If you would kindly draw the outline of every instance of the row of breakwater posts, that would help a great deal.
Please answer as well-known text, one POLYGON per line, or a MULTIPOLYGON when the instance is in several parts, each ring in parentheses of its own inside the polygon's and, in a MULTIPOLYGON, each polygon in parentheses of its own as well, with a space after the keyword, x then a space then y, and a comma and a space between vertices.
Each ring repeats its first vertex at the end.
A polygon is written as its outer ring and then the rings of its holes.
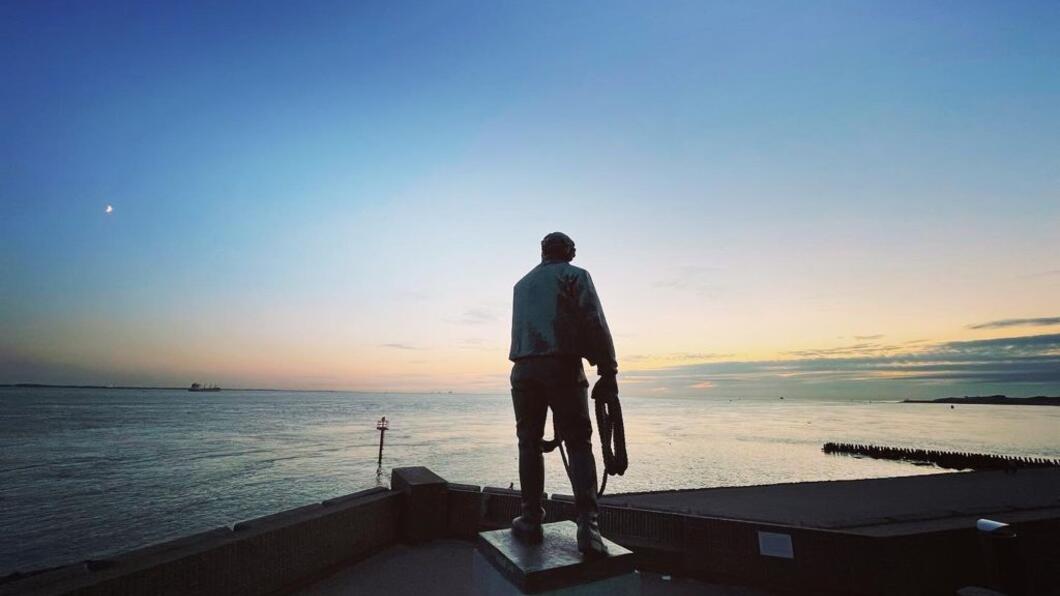
POLYGON ((821 449, 825 454, 865 456, 871 458, 921 463, 931 463, 943 468, 961 470, 1012 470, 1025 468, 1060 467, 1060 460, 1050 458, 1000 455, 893 447, 864 444, 855 444, 826 442, 821 449))
MULTIPOLYGON (((423 467, 393 468, 390 487, 379 487, 96 560, 35 572, 16 573, 0 579, 0 596, 75 594, 83 596, 115 596, 127 594, 183 595, 290 594, 393 546, 437 540, 475 540, 478 532, 506 527, 521 510, 521 493, 515 490, 451 483, 423 467)), ((804 525, 800 522, 759 521, 696 513, 694 509, 663 510, 607 501, 615 495, 601 501, 600 524, 603 535, 634 551, 636 568, 727 584, 757 586, 784 594, 884 595, 889 594, 951 594, 965 585, 992 585, 990 557, 982 550, 972 517, 942 524, 886 526, 883 530, 804 525)), ((1032 586, 1060 586, 1060 569, 1050 563, 1060 550, 1060 518, 1053 509, 1024 508, 999 514, 1019 531, 1022 548, 1031 558, 1025 563, 1032 586)), ((965 485, 979 476, 996 484, 996 472, 805 484, 861 491, 869 498, 885 484, 916 484, 920 492, 934 494, 937 485, 965 485)), ((574 497, 567 495, 544 495, 549 521, 574 517, 574 497)), ((1040 470, 1005 483, 1019 483, 1025 501, 1054 483, 1040 470)), ((802 498, 803 506, 829 507, 828 499, 802 498)), ((771 490, 767 485, 736 490, 771 490)), ((403 578, 393 577, 396 594, 403 578)), ((963 490, 962 494, 984 494, 981 490, 963 490)), ((777 485, 787 492, 795 485, 777 485)), ((1034 502, 1051 500, 1041 495, 1034 502)))

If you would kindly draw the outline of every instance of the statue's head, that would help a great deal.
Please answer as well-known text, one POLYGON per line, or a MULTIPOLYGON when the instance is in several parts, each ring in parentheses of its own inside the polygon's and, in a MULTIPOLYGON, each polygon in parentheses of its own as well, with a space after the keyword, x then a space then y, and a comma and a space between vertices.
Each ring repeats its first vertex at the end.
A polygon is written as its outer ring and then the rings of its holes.
POLYGON ((542 257, 543 260, 550 260, 571 261, 575 256, 576 251, 574 241, 568 236, 560 232, 554 232, 545 236, 541 241, 542 257))

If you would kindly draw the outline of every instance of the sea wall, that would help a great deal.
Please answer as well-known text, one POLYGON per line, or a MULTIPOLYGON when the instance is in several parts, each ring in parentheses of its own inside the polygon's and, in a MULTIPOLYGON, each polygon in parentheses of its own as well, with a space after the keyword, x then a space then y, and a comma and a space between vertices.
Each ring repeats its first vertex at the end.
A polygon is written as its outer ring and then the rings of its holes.
MULTIPOLYGON (((713 582, 757 586, 781 593, 849 594, 862 595, 952 593, 967 585, 990 586, 993 561, 981 535, 974 528, 974 517, 961 524, 896 523, 883 533, 826 529, 602 505, 599 520, 604 535, 636 552, 637 568, 698 578, 713 582)), ((520 491, 501 488, 448 484, 445 512, 448 536, 471 539, 481 530, 507 527, 520 512, 520 491)), ((1060 510, 1033 515, 1013 524, 1020 536, 1020 554, 1030 586, 1054 586, 1060 584, 1060 566, 1055 564, 1060 551, 1060 510)), ((555 494, 544 502, 548 520, 570 519, 575 516, 572 496, 555 494)))
POLYGON ((106 560, 96 560, 62 567, 0 585, 0 594, 72 594, 98 596, 133 594, 181 595, 283 594, 342 568, 396 542, 401 500, 400 492, 377 488, 188 536, 176 540, 128 552, 106 560))
MULTIPOLYGON (((603 534, 635 552, 639 569, 743 585, 754 585, 786 593, 857 594, 936 593, 966 581, 985 580, 979 576, 969 577, 963 570, 967 567, 963 545, 976 549, 974 531, 963 532, 956 541, 945 541, 945 551, 933 551, 943 543, 933 539, 915 548, 891 540, 854 535, 844 532, 715 518, 610 506, 601 506, 600 524, 603 534), (764 555, 760 542, 761 536, 790 541, 791 557, 764 555), (919 559, 933 562, 931 572, 924 575, 919 559), (959 568, 964 577, 956 578, 952 568, 959 568), (903 567, 910 571, 917 566, 917 574, 902 573, 903 567), (940 557, 950 558, 949 566, 940 557)), ((450 528, 459 536, 470 537, 480 530, 506 527, 520 511, 520 492, 499 488, 462 485, 449 491, 450 528), (477 509, 482 515, 475 525, 467 514, 477 509)), ((573 496, 555 494, 545 502, 548 520, 574 518, 573 496)))
MULTIPOLYGON (((394 469, 390 490, 377 488, 216 529, 98 561, 66 566, 0 585, 0 594, 77 594, 81 595, 154 594, 280 594, 294 591, 397 542, 415 543, 438 538, 474 539, 479 530, 507 527, 520 510, 520 491, 447 482, 423 467, 394 469)), ((601 506, 600 524, 604 535, 636 552, 638 568, 720 582, 757 586, 784 593, 851 594, 920 594, 951 593, 966 585, 989 585, 991 559, 973 525, 889 524, 886 532, 823 529, 711 517, 622 506, 601 506)), ((1060 569, 1053 560, 1060 551, 1060 512, 1014 524, 1022 539, 1027 575, 1033 585, 1046 586, 1060 583, 1060 569)), ((573 497, 546 494, 545 507, 550 521, 574 517, 573 497)))

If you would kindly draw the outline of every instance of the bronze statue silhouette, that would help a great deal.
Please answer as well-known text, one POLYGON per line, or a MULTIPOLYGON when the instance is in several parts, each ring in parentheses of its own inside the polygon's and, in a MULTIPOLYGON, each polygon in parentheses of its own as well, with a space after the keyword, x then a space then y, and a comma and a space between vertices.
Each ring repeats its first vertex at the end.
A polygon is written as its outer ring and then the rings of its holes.
POLYGON ((575 244, 565 233, 549 233, 541 242, 542 260, 514 286, 512 339, 509 357, 514 363, 511 374, 511 390, 515 414, 519 449, 519 473, 522 497, 522 514, 512 521, 512 532, 521 540, 531 543, 542 542, 544 473, 543 438, 547 412, 551 408, 558 441, 565 443, 570 457, 569 475, 575 500, 578 549, 587 556, 607 554, 598 527, 596 467, 591 445, 592 430, 588 405, 587 382, 582 363, 582 357, 597 367, 599 378, 591 393, 599 408, 608 401, 617 406, 617 363, 612 338, 595 288, 588 272, 569 263, 575 256, 575 244))

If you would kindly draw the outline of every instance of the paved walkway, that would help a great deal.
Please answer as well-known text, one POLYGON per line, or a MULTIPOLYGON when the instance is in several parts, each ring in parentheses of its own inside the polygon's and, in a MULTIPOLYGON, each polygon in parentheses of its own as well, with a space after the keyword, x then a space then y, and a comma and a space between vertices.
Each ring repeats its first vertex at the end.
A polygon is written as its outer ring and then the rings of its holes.
MULTIPOLYGON (((352 566, 300 592, 300 596, 335 596, 353 594, 386 594, 392 596, 461 596, 475 593, 472 565, 475 549, 474 543, 456 540, 440 540, 413 547, 402 545, 392 547, 352 566)), ((652 573, 640 573, 642 593, 646 596, 664 595, 743 596, 770 596, 767 592, 745 587, 710 584, 687 578, 673 578, 652 573)))
POLYGON ((812 482, 756 486, 617 494, 603 497, 603 504, 715 517, 820 528, 845 529, 950 519, 962 519, 990 514, 1046 512, 1060 508, 1060 469, 1024 469, 1014 473, 991 471, 845 481, 812 482))

